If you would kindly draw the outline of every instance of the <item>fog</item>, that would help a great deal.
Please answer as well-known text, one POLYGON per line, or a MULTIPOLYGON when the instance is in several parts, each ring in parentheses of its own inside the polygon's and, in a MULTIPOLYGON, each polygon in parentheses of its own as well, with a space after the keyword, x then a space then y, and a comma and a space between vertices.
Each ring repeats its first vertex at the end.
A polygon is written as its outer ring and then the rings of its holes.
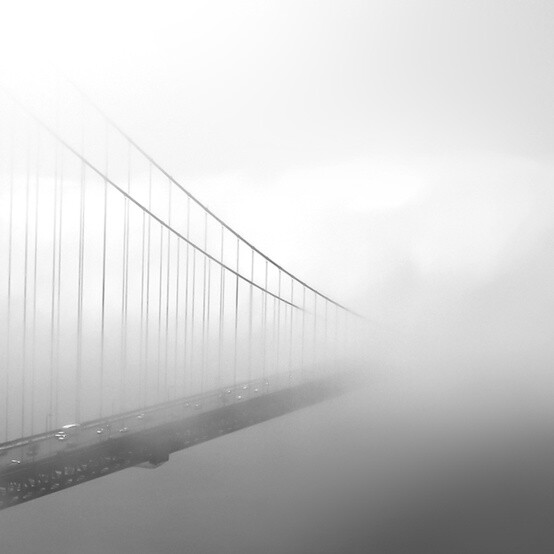
POLYGON ((292 273, 365 317, 366 385, 350 395, 201 445, 173 456, 168 464, 149 473, 133 469, 1 513, 0 542, 8 552, 389 552, 432 553, 551 552, 554 546, 549 520, 554 512, 552 469, 554 281, 554 68, 554 11, 549 2, 492 1, 487 3, 425 0, 418 2, 250 2, 75 4, 12 3, 4 9, 6 28, 0 39, 3 72, 11 86, 24 88, 28 64, 69 77, 97 103, 165 169, 227 223, 292 273))

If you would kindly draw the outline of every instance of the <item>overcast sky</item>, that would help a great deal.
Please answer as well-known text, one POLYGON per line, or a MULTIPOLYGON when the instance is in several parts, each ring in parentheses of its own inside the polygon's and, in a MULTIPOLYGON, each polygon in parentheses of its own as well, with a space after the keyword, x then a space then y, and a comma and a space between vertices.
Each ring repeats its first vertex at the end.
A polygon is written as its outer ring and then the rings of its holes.
MULTIPOLYGON (((0 62, 26 74, 30 63, 56 67, 75 81, 172 175, 245 237, 297 276, 371 318, 371 339, 384 344, 386 355, 413 373, 383 386, 370 363, 371 393, 286 419, 198 447, 146 477, 133 472, 80 487, 7 511, 2 538, 14 552, 29 552, 28 543, 58 553, 64 543, 95 552, 129 548, 152 550, 153 540, 182 552, 185 540, 198 552, 218 551, 266 532, 276 509, 301 526, 320 510, 333 509, 318 527, 344 548, 351 543, 355 498, 367 498, 359 506, 361 534, 376 525, 396 542, 412 530, 410 514, 424 514, 428 536, 451 532, 447 520, 463 527, 471 520, 491 529, 511 505, 519 511, 507 528, 510 547, 523 552, 540 539, 536 529, 553 510, 540 500, 551 492, 551 454, 544 456, 535 442, 522 441, 524 457, 541 456, 550 472, 529 494, 525 484, 540 466, 519 464, 514 476, 501 477, 510 455, 494 447, 505 438, 542 438, 526 421, 545 423, 551 442, 554 341, 554 4, 553 0, 403 0, 130 2, 16 1, 0 6, 0 62), (471 452, 485 452, 484 480, 460 480, 459 469, 471 452), (435 472, 434 460, 449 470, 430 486, 412 466, 435 472), (447 500, 425 516, 430 490, 447 500), (521 543, 511 540, 522 524, 532 529, 521 543), (491 486, 491 509, 483 508, 484 497, 491 486), (397 511, 386 511, 398 490, 397 511), (371 513, 391 517, 389 528, 371 513), (308 496, 312 479, 321 496, 308 496), (404 502, 414 489, 414 504, 404 502)), ((281 541, 293 536, 290 525, 278 535, 281 541)))
POLYGON ((74 2, 28 4, 24 2, 3 9, 20 23, 1 30, 12 54, 52 61, 75 80, 165 168, 234 227, 293 272, 334 297, 394 326, 451 338, 461 331, 484 347, 505 351, 516 336, 519 352, 550 351, 548 329, 552 327, 553 226, 554 68, 554 7, 550 1, 410 1, 272 2, 95 2, 86 7, 74 2))

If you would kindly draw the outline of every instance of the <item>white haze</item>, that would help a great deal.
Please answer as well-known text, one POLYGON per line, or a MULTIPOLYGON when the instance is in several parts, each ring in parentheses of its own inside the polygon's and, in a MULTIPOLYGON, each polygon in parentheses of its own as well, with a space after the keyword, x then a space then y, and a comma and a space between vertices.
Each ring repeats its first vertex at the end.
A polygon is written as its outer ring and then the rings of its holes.
MULTIPOLYGON (((397 509, 415 489, 414 514, 426 507, 431 490, 451 490, 459 481, 456 471, 423 491, 411 465, 427 467, 428 458, 463 465, 466 455, 484 452, 500 456, 505 435, 534 453, 537 428, 550 430, 553 412, 554 306, 554 6, 551 1, 406 1, 126 3, 12 5, 5 12, 14 23, 5 29, 3 54, 39 55, 68 74, 177 179, 255 245, 310 284, 367 316, 370 341, 376 347, 367 371, 380 386, 342 406, 332 405, 316 423, 297 423, 302 430, 287 450, 288 419, 247 440, 228 457, 214 443, 187 459, 202 478, 191 494, 200 504, 199 514, 213 515, 218 532, 202 527, 197 508, 189 507, 196 539, 191 552, 213 552, 253 547, 246 539, 230 538, 234 530, 248 528, 240 518, 263 513, 248 481, 257 469, 248 463, 257 451, 261 464, 274 463, 254 488, 267 494, 265 478, 286 498, 272 508, 304 523, 304 512, 288 509, 303 489, 290 484, 290 474, 308 476, 317 463, 328 480, 337 479, 336 491, 323 477, 314 487, 325 500, 307 503, 306 512, 316 505, 338 528, 336 549, 348 550, 348 525, 340 524, 353 510, 352 498, 359 494, 363 534, 366 514, 382 535, 404 530, 397 509), (370 491, 382 486, 394 498, 368 509, 370 491), (308 445, 299 463, 294 447, 303 453, 307 434, 320 432, 318 446, 308 445), (376 523, 390 501, 390 529, 376 523), (327 434, 339 418, 334 436, 338 445, 330 454, 327 434), (396 464, 411 466, 402 474, 408 482, 394 482, 396 464), (286 474, 280 480, 270 470, 277 466, 286 474), (225 482, 209 489, 214 474, 225 482), (345 477, 348 458, 357 469, 345 477), (278 462, 290 463, 289 475, 278 462), (33 40, 22 40, 22 28, 33 40), (222 514, 212 507, 220 501, 222 514)), ((165 527, 166 552, 180 551, 178 502, 174 498, 173 527, 165 527)), ((534 549, 516 542, 516 552, 551 552, 552 541, 534 549)), ((407 545, 397 552, 458 552, 407 545)), ((164 474, 170 489, 180 470, 175 465, 164 474)), ((552 507, 537 500, 539 520, 552 507)), ((494 463, 481 470, 488 477, 499 469, 494 463)), ((517 477, 498 488, 506 492, 521 475, 517 477)), ((158 482, 152 476, 149 489, 153 496, 158 482)), ((128 477, 127 487, 135 486, 138 478, 128 477)), ((124 533, 112 532, 126 545, 124 533)), ((538 487, 551 490, 551 480, 538 487)))

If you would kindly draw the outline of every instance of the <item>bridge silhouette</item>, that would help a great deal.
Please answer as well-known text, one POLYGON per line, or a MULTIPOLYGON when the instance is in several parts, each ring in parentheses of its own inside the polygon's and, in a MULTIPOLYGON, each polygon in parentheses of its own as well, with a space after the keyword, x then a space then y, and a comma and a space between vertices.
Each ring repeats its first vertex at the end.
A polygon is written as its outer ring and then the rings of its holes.
POLYGON ((58 78, 50 90, 0 91, 0 386, 0 508, 6 508, 130 466, 154 467, 167 460, 170 453, 342 393, 350 381, 344 369, 350 367, 360 345, 360 316, 300 279, 266 255, 206 207, 144 151, 77 87, 58 78))

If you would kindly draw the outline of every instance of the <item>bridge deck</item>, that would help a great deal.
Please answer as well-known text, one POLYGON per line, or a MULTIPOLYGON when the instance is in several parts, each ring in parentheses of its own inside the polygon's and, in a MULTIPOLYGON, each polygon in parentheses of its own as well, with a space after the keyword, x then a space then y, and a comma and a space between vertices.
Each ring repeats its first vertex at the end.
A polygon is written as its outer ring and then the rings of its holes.
POLYGON ((154 467, 168 460, 171 453, 278 416, 342 393, 349 382, 343 377, 329 377, 305 382, 288 375, 281 375, 195 396, 102 420, 98 420, 74 427, 6 443, 0 447, 0 510, 132 466, 154 467))

